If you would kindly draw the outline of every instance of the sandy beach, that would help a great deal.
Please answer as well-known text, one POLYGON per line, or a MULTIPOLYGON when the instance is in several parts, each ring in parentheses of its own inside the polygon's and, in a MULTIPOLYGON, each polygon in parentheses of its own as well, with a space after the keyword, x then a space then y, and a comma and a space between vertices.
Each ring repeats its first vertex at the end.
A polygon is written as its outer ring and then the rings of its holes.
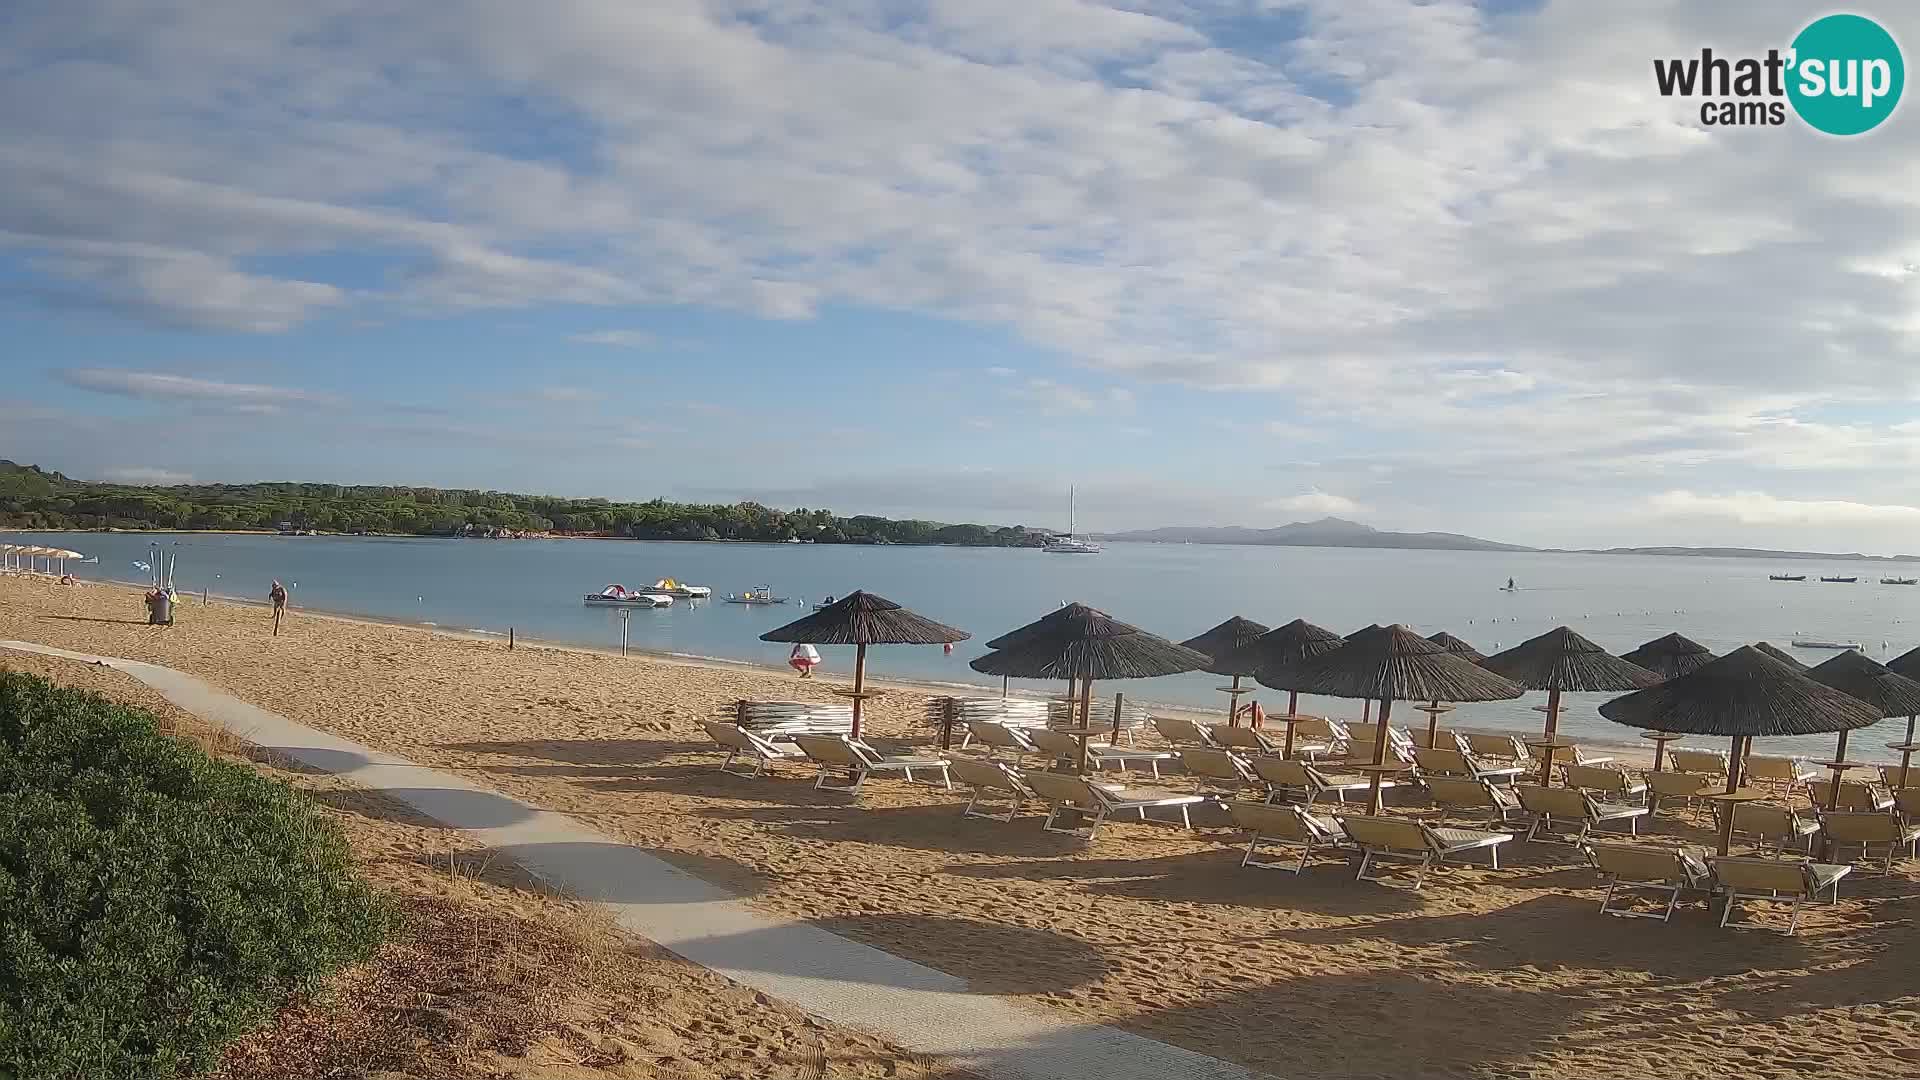
MULTIPOLYGON (((777 673, 456 638, 409 628, 292 613, 276 639, 266 610, 237 604, 184 605, 174 628, 146 627, 137 594, 117 587, 0 578, 0 636, 175 666, 286 716, 500 789, 646 847, 778 914, 801 918, 968 979, 974 987, 1073 1017, 1100 1021, 1283 1076, 1670 1078, 1904 1075, 1920 1070, 1920 976, 1910 964, 1920 890, 1909 873, 1854 875, 1837 906, 1809 909, 1794 939, 1753 929, 1719 930, 1696 902, 1667 925, 1599 916, 1596 876, 1564 845, 1510 843, 1501 870, 1450 868, 1418 894, 1354 881, 1331 860, 1300 876, 1239 869, 1235 833, 1129 824, 1107 829, 1093 846, 1042 832, 1032 812, 1009 826, 961 818, 955 793, 875 781, 858 807, 811 789, 809 771, 794 767, 758 781, 724 775, 697 721, 739 697, 835 700, 833 677, 805 683, 777 673)), ((926 692, 899 687, 869 705, 869 731, 883 741, 926 744, 932 734, 918 722, 926 692)), ((379 822, 385 811, 336 797, 341 811, 379 822)), ((1663 813, 1655 832, 1707 837, 1663 813)), ((425 830, 379 841, 401 847, 431 841, 425 830)), ((827 650, 831 671, 846 671, 845 650, 827 650)))

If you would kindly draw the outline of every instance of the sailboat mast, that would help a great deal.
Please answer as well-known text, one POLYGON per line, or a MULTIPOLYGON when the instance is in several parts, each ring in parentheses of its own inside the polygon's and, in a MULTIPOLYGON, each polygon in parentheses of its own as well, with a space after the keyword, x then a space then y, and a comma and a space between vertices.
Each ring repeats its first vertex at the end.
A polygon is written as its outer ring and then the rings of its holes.
POLYGON ((1069 537, 1075 536, 1077 532, 1076 512, 1075 503, 1075 491, 1074 487, 1070 485, 1070 504, 1069 537))

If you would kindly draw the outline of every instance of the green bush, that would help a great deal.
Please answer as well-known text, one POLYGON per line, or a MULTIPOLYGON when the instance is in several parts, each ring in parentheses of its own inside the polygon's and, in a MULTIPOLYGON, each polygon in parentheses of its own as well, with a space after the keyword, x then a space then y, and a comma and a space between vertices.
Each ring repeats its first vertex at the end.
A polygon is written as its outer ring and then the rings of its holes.
POLYGON ((28 676, 0 671, 0 1080, 178 1077, 208 1069, 228 1041, 267 1020, 287 995, 369 955, 388 927, 382 901, 354 874, 343 838, 309 802, 288 787, 160 733, 151 714, 28 676))

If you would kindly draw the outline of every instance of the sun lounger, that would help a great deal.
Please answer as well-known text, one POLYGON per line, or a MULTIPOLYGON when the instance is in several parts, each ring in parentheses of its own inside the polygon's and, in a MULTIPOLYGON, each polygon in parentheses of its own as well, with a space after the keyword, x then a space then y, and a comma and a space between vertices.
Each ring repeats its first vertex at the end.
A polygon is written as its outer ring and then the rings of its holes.
POLYGON ((1618 803, 1601 802, 1586 792, 1571 788, 1551 788, 1528 784, 1515 786, 1522 806, 1534 818, 1525 839, 1531 842, 1544 836, 1576 844, 1583 843, 1594 829, 1608 822, 1625 821, 1631 834, 1637 834, 1638 820, 1652 812, 1647 808, 1618 803), (1577 833, 1570 838, 1555 829, 1577 827, 1577 833))
POLYGON ((1727 772, 1727 755, 1725 751, 1703 750, 1673 746, 1667 749, 1667 760, 1672 771, 1700 774, 1708 777, 1725 776, 1727 772))
POLYGON ((1707 864, 1699 855, 1685 849, 1612 843, 1595 843, 1586 848, 1589 859, 1607 881, 1607 888, 1599 906, 1603 913, 1626 918, 1652 918, 1666 923, 1684 891, 1711 891, 1711 875, 1707 864), (1665 909, 1658 913, 1633 911, 1611 906, 1616 893, 1623 888, 1652 890, 1666 893, 1665 909))
MULTIPOLYGON (((1088 745, 1086 751, 1089 767, 1093 769, 1115 768, 1124 771, 1131 767, 1146 766, 1157 780, 1160 776, 1160 764, 1177 760, 1178 755, 1174 752, 1105 745, 1088 745)), ((1080 753, 1080 747, 1075 737, 1046 729, 1035 729, 1028 734, 1039 749, 1061 760, 1074 762, 1080 753)))
POLYGON ((1468 750, 1462 737, 1452 730, 1444 727, 1434 729, 1434 743, 1429 747, 1427 740, 1427 729, 1416 726, 1409 731, 1416 749, 1430 749, 1435 747, 1452 750, 1468 750))
POLYGON ((1189 719, 1172 717, 1154 716, 1150 721, 1156 730, 1169 745, 1175 747, 1192 746, 1209 747, 1217 745, 1207 727, 1189 719))
MULTIPOLYGON (((1348 794, 1366 794, 1372 789, 1369 777, 1359 775, 1323 772, 1317 766, 1305 761, 1272 757, 1258 757, 1250 760, 1249 764, 1268 790, 1267 802, 1275 802, 1280 796, 1303 797, 1309 806, 1330 793, 1336 801, 1344 803, 1348 794)), ((1383 791, 1396 786, 1396 781, 1384 779, 1380 782, 1383 791)))
POLYGON ((942 785, 951 789, 950 760, 942 756, 886 756, 870 745, 841 735, 797 735, 794 740, 803 752, 819 766, 814 787, 820 790, 846 792, 856 796, 868 775, 875 772, 899 772, 911 783, 914 770, 940 773, 942 785), (845 771, 850 777, 850 782, 843 784, 830 783, 835 770, 845 771))
POLYGON ((1024 801, 1037 798, 1016 770, 1000 760, 954 757, 949 767, 953 778, 970 789, 970 798, 963 808, 963 816, 1007 822, 1013 821, 1024 801), (1004 816, 975 809, 983 800, 1005 798, 1007 806, 1004 816))
POLYGON ((745 777, 757 777, 762 775, 776 762, 801 760, 805 756, 798 747, 788 743, 776 743, 736 724, 720 721, 702 721, 702 726, 714 741, 728 750, 728 755, 719 767, 722 772, 745 777), (744 754, 756 762, 751 770, 744 771, 734 768, 735 764, 744 754))
POLYGON ((1484 762, 1506 766, 1519 766, 1528 771, 1536 768, 1529 750, 1518 738, 1508 734, 1469 733, 1464 736, 1469 751, 1484 762))
POLYGON ((1714 785, 1714 777, 1705 774, 1681 771, 1666 770, 1644 774, 1644 778, 1649 787, 1649 806, 1656 811, 1671 800, 1680 800, 1683 811, 1690 811, 1706 803, 1701 793, 1714 785))
POLYGON ((1563 780, 1568 787, 1595 792, 1605 800, 1629 804, 1645 802, 1649 790, 1646 782, 1629 776, 1624 770, 1608 766, 1569 764, 1562 767, 1563 780))
POLYGON ((1714 877, 1725 900, 1719 926, 1726 926, 1737 902, 1743 899, 1791 900, 1793 905, 1790 921, 1783 933, 1794 934, 1803 901, 1816 900, 1823 892, 1830 894, 1829 902, 1837 902, 1838 884, 1852 870, 1851 866, 1774 859, 1721 857, 1710 860, 1714 877))
MULTIPOLYGON (((1595 766, 1607 764, 1614 760, 1611 756, 1596 754, 1576 745, 1567 745, 1552 748, 1553 764, 1562 767, 1573 765, 1595 766)), ((1537 772, 1540 760, 1538 749, 1530 748, 1536 753, 1531 759, 1531 772, 1537 772)))
MULTIPOLYGON (((1225 724, 1216 724, 1209 729, 1212 740, 1212 745, 1263 754, 1279 754, 1283 747, 1283 740, 1272 737, 1268 732, 1246 726, 1232 726, 1225 724)), ((1296 742, 1296 753, 1300 746, 1296 742)))
POLYGON ((1782 856, 1790 845, 1806 856, 1812 855, 1812 838, 1822 830, 1817 820, 1802 816, 1788 806, 1755 802, 1733 804, 1733 833, 1758 839, 1762 847, 1770 845, 1782 856))
POLYGON ((1490 853, 1493 869, 1498 869, 1498 846, 1513 839, 1511 833, 1434 827, 1406 819, 1382 815, 1347 815, 1339 819, 1341 826, 1362 854, 1355 880, 1381 880, 1378 876, 1369 876, 1367 871, 1376 861, 1391 860, 1417 863, 1413 890, 1420 888, 1429 869, 1451 857, 1483 849, 1490 853))
POLYGON ((987 747, 987 757, 994 757, 1003 751, 1016 755, 1040 752, 1031 738, 1029 729, 1009 727, 999 722, 989 721, 972 721, 967 726, 971 740, 987 747))
POLYGON ((1890 873, 1896 852, 1903 847, 1907 850, 1909 859, 1913 856, 1916 843, 1920 843, 1920 826, 1907 825, 1895 814, 1883 811, 1822 811, 1819 817, 1828 840, 1836 849, 1859 846, 1862 859, 1871 858, 1874 847, 1885 847, 1885 856, 1882 866, 1883 872, 1890 873))
POLYGON ((1188 774, 1197 778, 1210 787, 1219 787, 1236 794, 1247 787, 1263 787, 1260 778, 1254 773, 1247 760, 1230 750, 1214 748, 1188 748, 1177 751, 1182 764, 1188 774))
POLYGON ((1211 801, 1205 796, 1180 794, 1150 789, 1137 789, 1094 784, 1078 776, 1059 773, 1034 771, 1023 774, 1023 780, 1032 791, 1049 804, 1049 812, 1043 826, 1047 831, 1079 836, 1091 841, 1100 826, 1115 814, 1133 810, 1144 822, 1147 809, 1178 808, 1184 825, 1191 829, 1189 810, 1195 804, 1211 801), (1085 819, 1082 825, 1070 828, 1056 827, 1055 823, 1063 811, 1076 811, 1085 819))
MULTIPOLYGON (((1844 811, 1865 812, 1882 812, 1892 809, 1896 804, 1891 792, 1877 784, 1847 779, 1840 781, 1839 797, 1836 809, 1844 811)), ((1814 780, 1809 785, 1815 806, 1824 810, 1832 799, 1832 780, 1814 780)))
POLYGON ((1501 766, 1482 763, 1472 755, 1453 748, 1443 746, 1437 749, 1416 748, 1413 752, 1417 764, 1423 776, 1433 774, 1459 777, 1503 783, 1510 783, 1525 771, 1522 766, 1514 765, 1501 766))
POLYGON ((1248 847, 1240 866, 1279 869, 1297 873, 1304 870, 1315 850, 1335 850, 1346 846, 1347 841, 1337 822, 1333 818, 1316 816, 1297 806, 1233 801, 1227 804, 1234 825, 1249 835, 1248 847), (1255 861, 1263 843, 1299 850, 1298 861, 1255 861))
POLYGON ((1428 775, 1423 779, 1429 794, 1436 805, 1447 811, 1467 812, 1484 817, 1487 824, 1500 824, 1524 811, 1510 785, 1496 785, 1485 779, 1428 775))
POLYGON ((1819 777, 1822 773, 1803 758, 1750 755, 1746 758, 1746 779, 1756 786, 1774 788, 1790 799, 1796 791, 1807 795, 1811 800, 1809 782, 1819 777))

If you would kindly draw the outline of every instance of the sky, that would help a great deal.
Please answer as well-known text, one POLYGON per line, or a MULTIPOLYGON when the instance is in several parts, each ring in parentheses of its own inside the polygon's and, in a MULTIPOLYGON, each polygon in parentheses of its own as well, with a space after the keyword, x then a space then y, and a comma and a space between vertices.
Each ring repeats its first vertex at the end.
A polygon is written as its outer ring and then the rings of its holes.
MULTIPOLYGON (((305 480, 717 501, 1062 528, 1072 484, 1083 532, 1179 524, 1269 526, 1331 514, 1386 528, 1450 530, 1534 545, 1715 544, 1880 552, 1920 550, 1920 118, 1910 102, 1871 135, 1836 140, 1801 127, 1703 128, 1695 104, 1657 96, 1653 58, 1780 49, 1826 4, 1327 0, 441 0, 14 0, 0 34, 0 457, 127 483, 305 480)), ((1858 11, 1920 44, 1920 11, 1884 2, 1858 11)))

